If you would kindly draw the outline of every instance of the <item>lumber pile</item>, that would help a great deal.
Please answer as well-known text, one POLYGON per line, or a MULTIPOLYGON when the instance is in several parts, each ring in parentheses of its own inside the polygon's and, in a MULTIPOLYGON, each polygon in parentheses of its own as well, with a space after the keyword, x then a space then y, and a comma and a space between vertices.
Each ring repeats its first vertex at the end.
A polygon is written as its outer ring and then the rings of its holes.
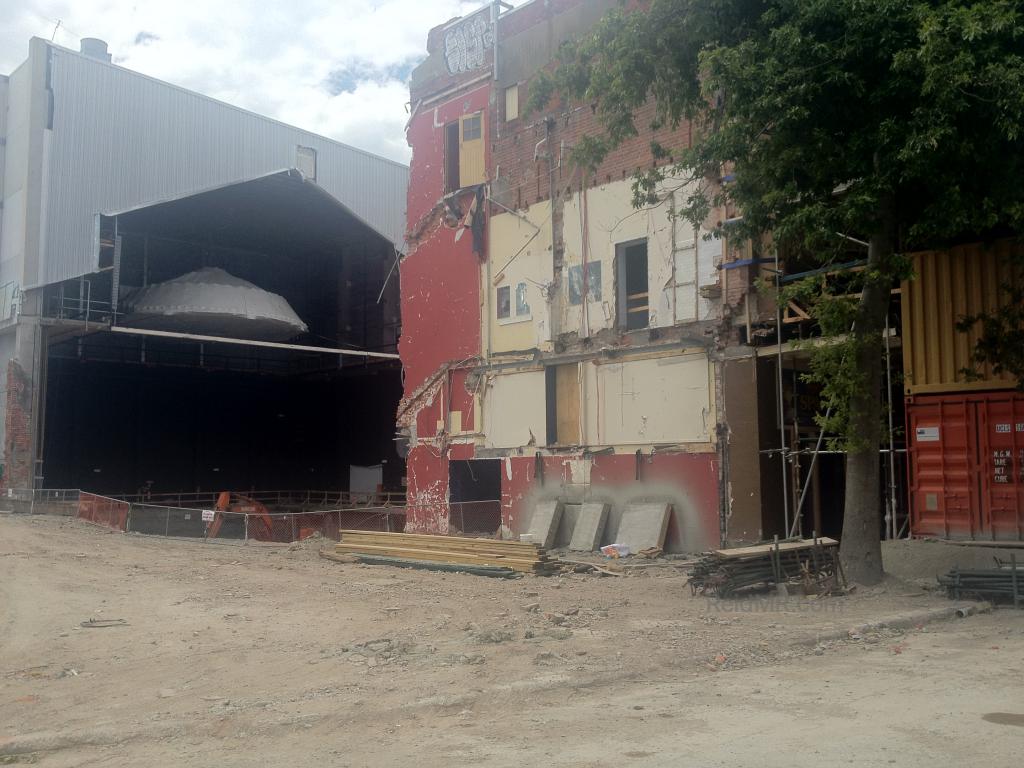
POLYGON ((955 566, 947 575, 938 577, 939 585, 946 587, 949 597, 955 599, 965 596, 982 598, 996 602, 1011 602, 1016 607, 1024 606, 1024 564, 1018 564, 1015 555, 1010 562, 1002 561, 996 558, 997 567, 988 569, 961 569, 955 566))
POLYGON ((340 543, 336 545, 336 554, 351 554, 367 562, 404 561, 479 569, 506 569, 514 572, 548 575, 558 570, 557 560, 551 560, 543 548, 534 543, 477 538, 421 534, 342 530, 340 543))
POLYGON ((788 582, 800 582, 814 591, 828 591, 845 582, 838 556, 837 541, 830 538, 816 538, 773 542, 747 547, 715 550, 704 555, 695 564, 689 580, 692 593, 727 597, 788 582))

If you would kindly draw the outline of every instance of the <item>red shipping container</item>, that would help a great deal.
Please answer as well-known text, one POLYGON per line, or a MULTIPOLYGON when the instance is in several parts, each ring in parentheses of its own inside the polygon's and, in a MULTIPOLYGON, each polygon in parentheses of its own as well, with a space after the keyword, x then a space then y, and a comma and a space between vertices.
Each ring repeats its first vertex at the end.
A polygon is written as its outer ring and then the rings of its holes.
POLYGON ((919 536, 1000 540, 1024 540, 1024 395, 1018 392, 962 393, 908 397, 906 403, 909 453, 911 528, 913 534, 919 536))

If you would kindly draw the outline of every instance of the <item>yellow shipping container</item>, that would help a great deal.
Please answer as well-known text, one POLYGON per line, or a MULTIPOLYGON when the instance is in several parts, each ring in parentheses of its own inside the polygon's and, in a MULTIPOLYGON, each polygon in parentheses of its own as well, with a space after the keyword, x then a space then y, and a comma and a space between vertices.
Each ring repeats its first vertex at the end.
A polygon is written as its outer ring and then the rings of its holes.
POLYGON ((904 384, 906 394, 936 393, 1013 388, 1018 382, 1007 374, 995 374, 990 365, 976 366, 972 354, 981 329, 979 322, 969 332, 960 332, 956 325, 962 317, 996 310, 1009 300, 1003 285, 1020 283, 1024 276, 1008 257, 1015 250, 1020 251, 1023 246, 1011 241, 1001 241, 990 246, 975 244, 955 247, 947 251, 931 251, 912 254, 915 279, 903 282, 901 290, 904 384), (965 368, 976 370, 980 378, 972 380, 963 372, 965 368))

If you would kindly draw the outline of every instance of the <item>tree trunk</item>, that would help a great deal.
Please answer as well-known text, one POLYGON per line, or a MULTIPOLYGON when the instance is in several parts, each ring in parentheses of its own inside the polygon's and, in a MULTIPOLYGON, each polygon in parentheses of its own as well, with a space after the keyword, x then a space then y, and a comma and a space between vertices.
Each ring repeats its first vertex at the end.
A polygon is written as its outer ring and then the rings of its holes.
POLYGON ((891 287, 890 264, 894 249, 891 206, 887 204, 882 212, 879 229, 870 239, 867 270, 868 274, 857 310, 854 335, 858 342, 855 349, 856 368, 864 377, 849 405, 850 417, 849 450, 847 454, 844 515, 840 553, 847 577, 854 582, 867 585, 878 583, 883 577, 880 539, 881 535, 880 448, 882 413, 881 389, 883 357, 883 334, 891 287))

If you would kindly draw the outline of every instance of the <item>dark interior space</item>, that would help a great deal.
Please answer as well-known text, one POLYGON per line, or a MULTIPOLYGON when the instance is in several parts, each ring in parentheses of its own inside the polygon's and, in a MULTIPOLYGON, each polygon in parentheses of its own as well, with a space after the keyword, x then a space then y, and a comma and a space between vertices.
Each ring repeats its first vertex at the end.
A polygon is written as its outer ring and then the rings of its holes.
MULTIPOLYGON (((126 312, 132 292, 204 268, 217 268, 285 299, 309 330, 285 340, 294 345, 394 353, 400 331, 394 246, 302 175, 288 171, 103 218, 100 233, 101 272, 48 289, 44 312, 50 319, 45 400, 42 471, 47 487, 79 488, 102 493, 275 490, 348 490, 350 465, 382 465, 384 488, 401 491, 405 464, 394 449, 394 416, 402 390, 398 360, 262 347, 243 343, 202 342, 185 337, 161 338, 105 330, 105 326, 151 328, 126 312)), ((248 314, 232 315, 204 307, 193 316, 187 332, 249 340, 261 337, 245 334, 248 314), (226 335, 224 317, 244 332, 226 335)))
POLYGON ((450 498, 451 502, 462 502, 500 500, 501 494, 501 459, 474 459, 472 460, 451 460, 449 464, 450 498))
POLYGON ((395 451, 392 428, 395 405, 401 394, 400 376, 394 366, 345 377, 307 377, 98 362, 51 357, 48 374, 44 474, 48 487, 80 488, 101 493, 133 493, 149 484, 153 492, 294 489, 347 490, 350 465, 383 464, 385 487, 400 490, 403 463, 395 451))
POLYGON ((493 534, 501 526, 501 470, 503 462, 499 459, 475 459, 471 460, 450 460, 449 465, 450 523, 457 531, 467 534, 493 534))

